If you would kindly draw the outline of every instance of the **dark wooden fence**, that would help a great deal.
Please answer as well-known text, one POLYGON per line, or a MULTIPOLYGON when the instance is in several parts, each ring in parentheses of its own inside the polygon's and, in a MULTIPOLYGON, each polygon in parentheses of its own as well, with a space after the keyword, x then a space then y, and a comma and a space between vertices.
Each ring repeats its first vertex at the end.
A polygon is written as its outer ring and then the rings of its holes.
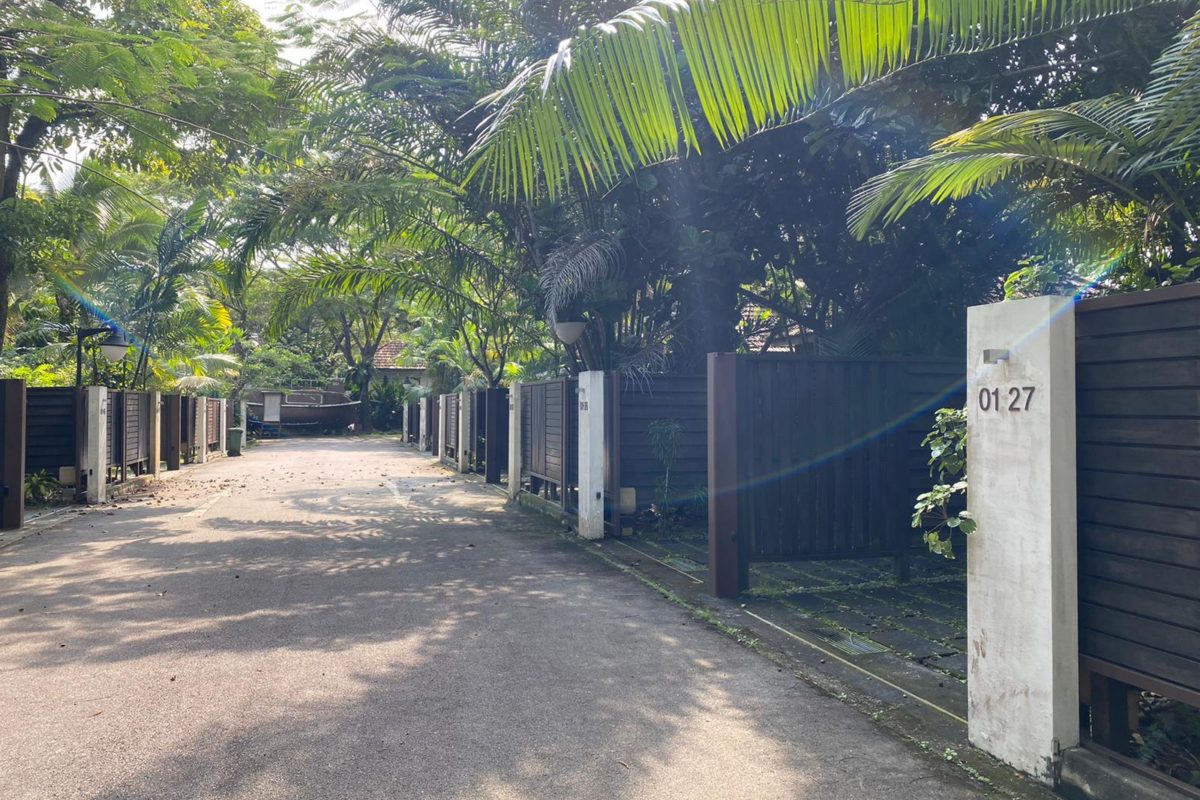
POLYGON ((424 441, 419 442, 419 446, 422 451, 435 453, 439 452, 439 404, 433 396, 427 396, 420 399, 421 409, 421 414, 425 418, 427 426, 424 441))
POLYGON ((26 410, 27 402, 25 381, 18 379, 0 379, 0 530, 19 529, 24 523, 24 489, 26 445, 26 410))
POLYGON ((472 470, 485 476, 486 483, 500 483, 502 474, 507 470, 508 450, 508 388, 491 388, 472 392, 472 408, 469 423, 469 463, 472 470))
POLYGON ((419 440, 420 406, 418 402, 411 402, 406 404, 405 409, 405 438, 408 444, 417 444, 419 440))
POLYGON ((1085 704, 1089 707, 1092 739, 1110 749, 1128 755, 1131 729, 1138 721, 1130 713, 1130 698, 1141 688, 1200 707, 1200 287, 1196 284, 1151 292, 1085 300, 1077 305, 1078 541, 1081 663, 1085 704))
POLYGON ((439 454, 452 460, 457 459, 459 444, 459 428, 460 414, 462 413, 460 397, 458 393, 441 395, 442 411, 446 416, 445 431, 445 441, 439 454))
POLYGON ((748 585, 749 562, 895 556, 901 576, 906 577, 908 553, 914 539, 910 521, 915 495, 932 484, 919 442, 940 406, 961 406, 965 371, 963 360, 917 359, 831 359, 776 355, 709 354, 708 386, 710 587, 717 596, 734 596, 748 585))
POLYGON ((577 498, 578 382, 574 379, 554 379, 521 385, 521 449, 522 486, 531 494, 541 496, 570 512, 576 509, 577 498))
POLYGON ((644 511, 653 504, 675 506, 703 506, 707 492, 707 409, 706 378, 702 376, 651 375, 634 379, 613 372, 605 378, 608 395, 606 427, 606 528, 610 534, 620 534, 619 517, 644 511), (656 435, 674 438, 675 458, 668 477, 662 453, 654 444, 656 435))
POLYGON ((83 393, 72 387, 37 388, 26 389, 26 473, 45 472, 58 480, 64 467, 79 475, 83 393))
POLYGON ((130 391, 109 391, 109 407, 107 420, 109 481, 122 482, 130 476, 143 474, 151 470, 151 424, 150 393, 130 391))

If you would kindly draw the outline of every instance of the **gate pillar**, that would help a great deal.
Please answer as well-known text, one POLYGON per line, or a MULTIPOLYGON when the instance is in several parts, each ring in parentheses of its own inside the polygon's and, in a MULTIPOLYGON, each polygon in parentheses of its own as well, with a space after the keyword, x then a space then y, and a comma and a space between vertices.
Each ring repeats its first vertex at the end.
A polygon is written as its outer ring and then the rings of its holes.
POLYGON ((1072 298, 1040 297, 970 308, 968 313, 967 388, 969 508, 979 527, 968 539, 968 715, 970 743, 1048 784, 1055 781, 1060 750, 1078 744, 1079 716, 1076 490, 1075 318, 1072 298))

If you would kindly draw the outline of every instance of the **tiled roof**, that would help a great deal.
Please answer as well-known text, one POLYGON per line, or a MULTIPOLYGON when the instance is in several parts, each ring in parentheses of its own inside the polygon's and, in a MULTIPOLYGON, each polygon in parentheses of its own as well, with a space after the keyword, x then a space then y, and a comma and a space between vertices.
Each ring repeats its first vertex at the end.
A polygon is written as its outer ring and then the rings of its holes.
POLYGON ((403 357, 407 348, 403 342, 389 342, 380 346, 373 359, 373 365, 378 369, 414 368, 423 369, 425 364, 403 357))

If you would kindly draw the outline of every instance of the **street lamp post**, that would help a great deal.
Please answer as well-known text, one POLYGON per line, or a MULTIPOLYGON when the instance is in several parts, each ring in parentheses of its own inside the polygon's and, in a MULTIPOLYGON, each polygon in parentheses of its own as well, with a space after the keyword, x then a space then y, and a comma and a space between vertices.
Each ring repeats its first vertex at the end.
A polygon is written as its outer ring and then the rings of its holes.
POLYGON ((126 355, 129 343, 117 328, 112 326, 102 326, 93 328, 81 328, 76 331, 76 388, 82 388, 82 348, 84 339, 104 333, 109 334, 100 346, 102 352, 111 363, 117 363, 126 355))

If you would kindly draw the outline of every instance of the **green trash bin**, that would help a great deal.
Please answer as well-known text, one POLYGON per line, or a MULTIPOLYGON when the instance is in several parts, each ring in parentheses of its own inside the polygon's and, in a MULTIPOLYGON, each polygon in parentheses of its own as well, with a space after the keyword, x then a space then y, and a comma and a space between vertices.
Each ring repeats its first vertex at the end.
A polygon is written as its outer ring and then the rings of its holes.
POLYGON ((244 429, 240 427, 233 427, 228 429, 227 434, 227 454, 231 456, 240 456, 242 452, 244 429))

